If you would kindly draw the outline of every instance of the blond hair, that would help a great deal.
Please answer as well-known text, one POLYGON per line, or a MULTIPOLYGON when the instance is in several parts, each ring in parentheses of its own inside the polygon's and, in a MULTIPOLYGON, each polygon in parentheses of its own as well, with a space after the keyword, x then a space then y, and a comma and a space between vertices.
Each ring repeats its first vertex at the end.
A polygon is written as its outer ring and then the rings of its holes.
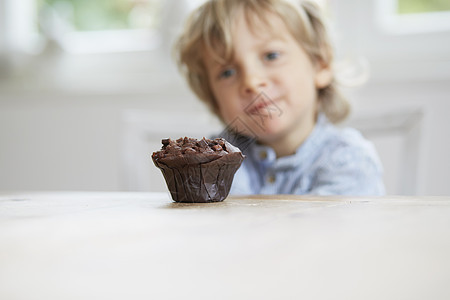
MULTIPOLYGON (((231 37, 232 23, 239 10, 243 9, 245 15, 249 20, 249 17, 257 18, 267 23, 265 19, 268 13, 272 13, 280 17, 292 35, 306 52, 313 63, 319 63, 326 66, 331 66, 333 61, 333 53, 330 40, 322 13, 319 7, 313 2, 298 0, 209 0, 193 12, 189 17, 183 32, 175 45, 175 54, 179 68, 185 76, 191 89, 202 101, 206 103, 217 116, 221 118, 217 102, 209 85, 208 74, 203 57, 207 51, 223 61, 229 60, 233 54, 233 42, 231 37)), ((338 91, 336 82, 334 78, 329 85, 317 91, 319 104, 318 109, 326 115, 330 121, 336 123, 345 119, 350 111, 349 103, 341 95, 338 91)))

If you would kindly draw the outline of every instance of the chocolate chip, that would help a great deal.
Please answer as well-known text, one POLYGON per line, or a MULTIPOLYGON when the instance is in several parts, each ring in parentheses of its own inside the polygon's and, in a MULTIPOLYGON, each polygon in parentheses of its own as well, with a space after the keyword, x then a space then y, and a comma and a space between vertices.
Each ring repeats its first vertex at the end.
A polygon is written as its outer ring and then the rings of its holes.
POLYGON ((168 138, 161 141, 163 145, 159 154, 154 156, 161 158, 194 153, 212 154, 213 153, 222 155, 228 153, 226 146, 226 141, 222 138, 217 138, 213 140, 204 137, 200 140, 193 138, 185 137, 181 137, 175 140, 168 138))
POLYGON ((168 139, 163 139, 162 142, 163 146, 166 146, 170 144, 171 140, 170 138, 166 138, 168 139))
POLYGON ((224 149, 219 145, 218 144, 213 146, 212 145, 212 149, 215 151, 221 151, 224 149))

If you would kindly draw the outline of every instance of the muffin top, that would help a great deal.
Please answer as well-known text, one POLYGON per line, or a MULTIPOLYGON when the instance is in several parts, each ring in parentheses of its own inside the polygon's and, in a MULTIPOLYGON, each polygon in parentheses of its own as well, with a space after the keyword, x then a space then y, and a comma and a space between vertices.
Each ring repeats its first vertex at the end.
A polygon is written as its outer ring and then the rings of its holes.
POLYGON ((237 153, 241 154, 240 150, 232 145, 223 138, 210 139, 204 138, 198 140, 194 138, 185 137, 174 140, 169 138, 161 140, 163 145, 160 151, 154 152, 152 155, 153 160, 164 163, 181 159, 185 162, 191 161, 193 163, 202 163, 211 161, 232 153, 237 153))

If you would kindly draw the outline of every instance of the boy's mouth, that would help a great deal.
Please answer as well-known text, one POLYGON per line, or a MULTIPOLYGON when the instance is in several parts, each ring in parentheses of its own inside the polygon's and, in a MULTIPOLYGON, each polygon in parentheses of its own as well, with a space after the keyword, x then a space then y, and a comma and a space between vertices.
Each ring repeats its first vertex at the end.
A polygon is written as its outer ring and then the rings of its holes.
POLYGON ((261 100, 263 101, 259 101, 246 109, 245 112, 251 115, 267 116, 277 114, 279 110, 278 106, 276 105, 275 101, 271 100, 261 100))

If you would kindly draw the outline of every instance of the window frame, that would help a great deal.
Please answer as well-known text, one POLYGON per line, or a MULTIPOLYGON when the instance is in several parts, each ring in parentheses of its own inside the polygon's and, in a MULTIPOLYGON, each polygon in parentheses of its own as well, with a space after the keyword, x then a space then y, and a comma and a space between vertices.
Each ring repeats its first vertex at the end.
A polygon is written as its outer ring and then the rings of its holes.
POLYGON ((344 0, 330 3, 334 18, 333 26, 337 33, 336 38, 337 61, 347 58, 351 60, 361 56, 368 61, 370 68, 370 82, 401 82, 424 81, 441 81, 450 79, 450 31, 442 27, 438 30, 428 31, 411 28, 403 31, 389 26, 394 24, 382 23, 396 12, 396 0, 371 0, 365 1, 344 0), (383 18, 383 13, 388 15, 383 18))
MULTIPOLYGON (((55 37, 50 31, 50 36, 45 34, 40 38, 45 39, 55 39, 62 49, 68 53, 75 54, 93 54, 104 53, 133 52, 150 51, 156 49, 160 43, 160 38, 158 34, 158 28, 151 28, 147 29, 113 29, 97 30, 81 31, 75 30, 73 31, 61 32, 55 37)), ((34 4, 36 8, 36 14, 38 14, 37 0, 30 0, 36 2, 34 4)), ((57 25, 59 20, 49 20, 57 25)), ((165 1, 159 0, 162 7, 165 1)), ((37 15, 38 22, 42 22, 37 15)), ((55 24, 50 24, 53 28, 55 24)), ((57 18, 56 14, 53 18, 57 18)))
POLYGON ((450 31, 450 11, 443 11, 403 14, 399 14, 397 11, 398 0, 379 0, 376 4, 376 18, 378 26, 387 34, 396 35, 419 34, 425 33, 442 32, 450 31))
POLYGON ((161 43, 161 38, 157 30, 132 29, 124 30, 109 30, 67 33, 61 40, 61 46, 67 53, 74 54, 92 54, 130 52, 134 52, 151 51, 157 49, 161 43))

